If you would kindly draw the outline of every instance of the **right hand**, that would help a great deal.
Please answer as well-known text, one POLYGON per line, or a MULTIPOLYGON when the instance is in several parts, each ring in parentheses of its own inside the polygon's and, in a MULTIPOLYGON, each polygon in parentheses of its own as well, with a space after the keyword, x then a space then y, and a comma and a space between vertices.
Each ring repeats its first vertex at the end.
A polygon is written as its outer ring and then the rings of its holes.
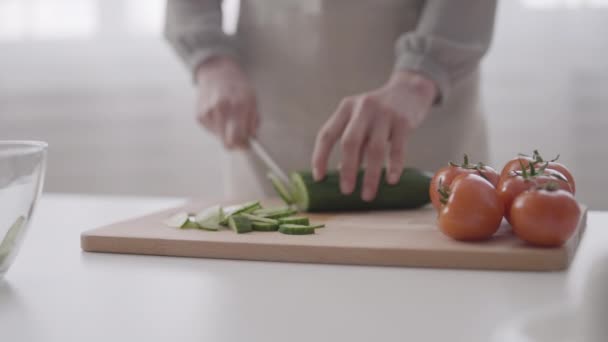
POLYGON ((203 63, 197 71, 198 96, 197 117, 200 124, 219 137, 227 149, 247 148, 250 137, 255 136, 259 123, 259 115, 257 110, 256 97, 252 86, 242 70, 234 60, 226 57, 217 57, 203 63))

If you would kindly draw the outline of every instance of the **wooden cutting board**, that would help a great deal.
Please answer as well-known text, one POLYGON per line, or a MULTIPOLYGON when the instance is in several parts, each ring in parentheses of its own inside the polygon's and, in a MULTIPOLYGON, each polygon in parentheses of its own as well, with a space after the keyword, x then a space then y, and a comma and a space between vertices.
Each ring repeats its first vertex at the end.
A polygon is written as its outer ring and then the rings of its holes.
MULTIPOLYGON (((307 214, 313 223, 326 223, 326 228, 318 229, 314 235, 294 236, 273 232, 253 232, 245 234, 237 234, 230 230, 211 232, 193 229, 184 230, 165 227, 163 221, 172 214, 180 211, 197 212, 211 204, 202 202, 193 202, 184 206, 147 215, 84 232, 81 237, 81 249, 90 252, 99 252, 228 259, 341 264, 503 270, 553 271, 566 269, 574 255, 585 228, 587 210, 583 206, 581 218, 576 233, 562 248, 539 248, 530 246, 520 241, 510 231, 505 221, 496 236, 487 242, 470 243, 455 241, 443 235, 436 227, 436 212, 431 208, 407 211, 383 211, 352 213, 307 214)), ((267 201, 264 205, 279 205, 277 201, 267 201)))

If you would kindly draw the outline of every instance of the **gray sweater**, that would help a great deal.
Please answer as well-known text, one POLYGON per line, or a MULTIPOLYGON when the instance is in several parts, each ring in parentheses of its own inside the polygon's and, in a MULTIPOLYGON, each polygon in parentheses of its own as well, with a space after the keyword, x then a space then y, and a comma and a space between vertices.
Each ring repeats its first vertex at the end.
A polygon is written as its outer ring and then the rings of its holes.
MULTIPOLYGON (((419 21, 415 30, 403 33, 395 43, 395 69, 416 71, 425 74, 437 83, 442 101, 447 98, 453 85, 476 69, 480 60, 488 49, 492 38, 496 4, 496 0, 426 0, 419 21)), ((225 55, 238 57, 237 48, 233 39, 222 31, 222 21, 221 0, 168 0, 166 15, 165 36, 188 67, 194 73, 200 64, 211 57, 225 55)))

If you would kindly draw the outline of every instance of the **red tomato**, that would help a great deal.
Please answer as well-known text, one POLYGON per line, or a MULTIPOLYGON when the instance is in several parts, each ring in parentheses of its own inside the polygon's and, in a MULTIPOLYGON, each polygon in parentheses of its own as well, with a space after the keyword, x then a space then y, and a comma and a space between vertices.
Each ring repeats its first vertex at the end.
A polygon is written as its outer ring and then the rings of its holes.
POLYGON ((527 167, 528 166, 530 162, 534 162, 534 158, 527 156, 519 156, 517 157, 512 159, 506 163, 501 172, 500 177, 500 178, 504 178, 509 175, 512 171, 517 171, 522 169, 521 166, 522 164, 527 167))
POLYGON ((563 176, 558 171, 552 170, 544 170, 540 171, 533 168, 522 171, 515 171, 511 174, 501 179, 497 187, 497 192, 504 205, 505 218, 511 223, 510 214, 510 210, 513 202, 517 196, 526 191, 551 182, 555 182, 558 187, 569 192, 573 192, 570 186, 563 176), (533 169, 532 173, 529 172, 533 169))
POLYGON ((518 196, 513 203, 510 214, 512 222, 513 231, 518 237, 527 242, 535 245, 549 247, 557 247, 563 245, 572 235, 576 229, 581 213, 580 207, 572 194, 566 190, 548 188, 528 191, 518 196))
POLYGON ((572 174, 567 168, 566 166, 560 163, 554 162, 548 162, 547 170, 548 169, 549 169, 557 171, 563 175, 567 180, 571 188, 572 195, 573 194, 575 194, 575 182, 574 178, 572 174))
POLYGON ((488 180, 495 188, 500 180, 500 177, 496 170, 491 167, 481 163, 473 164, 469 164, 468 157, 465 153, 464 162, 461 166, 450 162, 449 165, 438 170, 432 178, 429 190, 431 201, 435 209, 439 210, 441 206, 440 200, 441 196, 439 192, 440 188, 448 189, 456 177, 463 174, 477 174, 488 180))
POLYGON ((442 206, 439 212, 438 221, 438 225, 441 231, 448 236, 456 240, 471 241, 483 240, 488 239, 498 230, 503 217, 504 210, 504 206, 493 185, 485 179, 478 175, 474 174, 463 174, 455 178, 449 190, 449 195, 446 202, 442 206))
POLYGON ((522 169, 521 166, 523 162, 523 166, 529 167, 529 163, 532 162, 535 167, 539 167, 544 164, 546 164, 546 169, 556 170, 562 174, 567 180, 571 187, 573 195, 576 189, 574 177, 567 167, 563 164, 556 162, 559 156, 554 159, 549 161, 545 161, 537 150, 535 150, 532 157, 528 156, 521 156, 514 158, 508 162, 504 167, 501 172, 500 177, 503 178, 513 171, 518 171, 522 169))

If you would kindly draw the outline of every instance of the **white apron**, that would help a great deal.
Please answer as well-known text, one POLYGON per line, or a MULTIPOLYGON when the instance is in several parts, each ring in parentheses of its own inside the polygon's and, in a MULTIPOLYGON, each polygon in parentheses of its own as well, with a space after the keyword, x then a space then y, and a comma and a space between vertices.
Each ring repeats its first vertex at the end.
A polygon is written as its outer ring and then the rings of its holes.
MULTIPOLYGON (((255 86, 262 123, 257 137, 285 171, 309 169, 316 135, 318 131, 344 97, 357 94, 380 87, 390 77, 395 58, 393 45, 400 35, 415 28, 424 2, 410 0, 242 0, 237 34, 245 68, 255 86)), ((452 161, 460 161, 464 152, 469 153, 474 160, 487 160, 487 150, 485 121, 480 109, 478 91, 478 72, 454 87, 447 102, 430 113, 425 121, 413 134, 407 145, 406 165, 432 171, 452 161)), ((226 193, 231 198, 258 198, 273 193, 265 176, 267 169, 249 152, 235 152, 228 156, 226 193)), ((339 159, 337 148, 331 159, 334 167, 339 159)))

